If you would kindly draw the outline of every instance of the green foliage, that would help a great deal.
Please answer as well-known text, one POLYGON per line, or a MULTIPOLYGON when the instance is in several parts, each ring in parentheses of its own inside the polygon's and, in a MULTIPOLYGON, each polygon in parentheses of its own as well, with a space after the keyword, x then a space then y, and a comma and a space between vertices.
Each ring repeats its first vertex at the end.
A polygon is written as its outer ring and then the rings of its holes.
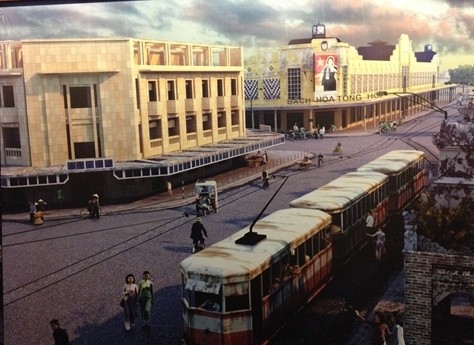
POLYGON ((455 69, 449 69, 450 79, 451 82, 456 83, 468 84, 474 85, 474 65, 462 65, 455 69))
MULTIPOLYGON (((451 208, 441 206, 435 201, 434 194, 426 193, 419 204, 420 216, 419 218, 420 224, 419 234, 423 235, 438 243, 448 249, 458 249, 462 246, 466 246, 474 251, 474 213, 471 211, 474 210, 474 200, 469 196, 462 198, 460 204, 456 207, 451 208)), ((448 195, 449 199, 454 197, 452 195, 448 195)))

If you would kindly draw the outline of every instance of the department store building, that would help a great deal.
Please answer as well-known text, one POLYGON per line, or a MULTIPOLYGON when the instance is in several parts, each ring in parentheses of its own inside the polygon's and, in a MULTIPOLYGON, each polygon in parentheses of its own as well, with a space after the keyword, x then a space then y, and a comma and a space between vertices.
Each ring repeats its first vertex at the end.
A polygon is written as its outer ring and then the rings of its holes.
POLYGON ((430 44, 425 44, 423 51, 415 52, 412 47, 412 43, 406 34, 402 34, 396 44, 392 45, 378 39, 363 47, 356 48, 337 38, 327 35, 325 25, 319 23, 312 28, 311 37, 291 40, 286 46, 269 49, 246 50, 244 77, 245 82, 246 114, 247 127, 258 128, 262 125, 269 126, 275 131, 285 131, 293 128, 294 123, 309 130, 319 126, 328 129, 334 125, 337 130, 356 127, 364 129, 378 128, 380 121, 400 121, 420 111, 425 111, 430 102, 439 106, 451 102, 455 96, 455 86, 440 83, 439 57, 430 44), (380 95, 382 91, 387 92, 385 96, 380 95))

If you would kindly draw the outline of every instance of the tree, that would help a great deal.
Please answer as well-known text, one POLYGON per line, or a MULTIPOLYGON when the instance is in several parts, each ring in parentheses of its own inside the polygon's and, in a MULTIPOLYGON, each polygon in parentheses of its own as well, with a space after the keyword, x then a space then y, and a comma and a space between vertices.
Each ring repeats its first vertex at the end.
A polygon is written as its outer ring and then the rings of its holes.
POLYGON ((449 69, 450 79, 451 82, 456 83, 467 84, 474 85, 474 65, 462 65, 457 68, 453 69, 449 69))
MULTIPOLYGON (((474 205, 474 200, 467 193, 456 207, 445 207, 440 205, 435 199, 434 194, 441 195, 441 192, 434 191, 434 193, 426 193, 419 204, 420 218, 419 217, 420 227, 418 232, 443 246, 445 248, 458 250, 463 246, 467 247, 474 252, 474 213, 472 212, 474 205)), ((469 193, 469 189, 460 184, 458 191, 460 192, 469 193)), ((452 195, 447 196, 452 198, 452 195)))

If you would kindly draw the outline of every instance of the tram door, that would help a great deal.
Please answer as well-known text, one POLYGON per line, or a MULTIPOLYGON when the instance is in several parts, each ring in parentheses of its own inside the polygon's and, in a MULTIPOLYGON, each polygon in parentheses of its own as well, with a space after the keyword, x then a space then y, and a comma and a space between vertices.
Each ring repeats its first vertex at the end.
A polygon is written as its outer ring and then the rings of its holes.
POLYGON ((263 336, 262 330, 263 332, 262 307, 262 277, 263 276, 259 275, 251 281, 251 301, 252 319, 252 323, 253 343, 257 345, 262 338, 263 336))

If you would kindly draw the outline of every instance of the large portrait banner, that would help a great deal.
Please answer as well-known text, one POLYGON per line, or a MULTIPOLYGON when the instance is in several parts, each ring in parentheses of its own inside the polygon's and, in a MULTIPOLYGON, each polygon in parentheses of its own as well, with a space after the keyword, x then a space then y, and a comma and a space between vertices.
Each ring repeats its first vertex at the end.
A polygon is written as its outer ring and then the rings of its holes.
POLYGON ((317 100, 326 97, 331 98, 329 97, 337 98, 337 73, 340 59, 338 54, 334 53, 329 53, 327 54, 314 54, 314 99, 317 100))

